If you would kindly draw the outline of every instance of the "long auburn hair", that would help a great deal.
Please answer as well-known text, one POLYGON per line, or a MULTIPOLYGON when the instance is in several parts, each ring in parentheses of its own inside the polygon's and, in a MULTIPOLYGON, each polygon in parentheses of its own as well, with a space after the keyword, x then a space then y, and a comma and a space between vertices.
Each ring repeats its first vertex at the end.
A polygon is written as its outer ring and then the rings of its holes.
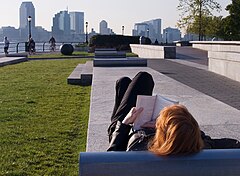
POLYGON ((197 153, 201 150, 203 146, 203 142, 201 136, 201 132, 199 126, 197 122, 190 113, 185 106, 181 105, 173 105, 163 109, 160 113, 159 117, 157 118, 156 125, 156 133, 153 139, 149 144, 148 149, 152 152, 158 155, 164 156, 165 155, 173 155, 197 153))

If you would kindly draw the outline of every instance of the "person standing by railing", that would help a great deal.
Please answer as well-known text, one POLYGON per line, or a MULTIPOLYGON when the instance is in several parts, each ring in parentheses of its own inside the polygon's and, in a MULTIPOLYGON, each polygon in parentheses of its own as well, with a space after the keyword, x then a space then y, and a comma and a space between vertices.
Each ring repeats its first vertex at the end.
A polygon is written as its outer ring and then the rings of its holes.
POLYGON ((10 45, 9 39, 8 41, 7 37, 4 37, 4 52, 6 56, 8 53, 9 43, 10 45))
POLYGON ((30 37, 28 43, 29 50, 29 54, 34 54, 35 52, 35 42, 32 37, 30 37))
POLYGON ((50 51, 54 51, 53 52, 55 51, 56 41, 54 37, 52 36, 49 41, 50 45, 50 51))

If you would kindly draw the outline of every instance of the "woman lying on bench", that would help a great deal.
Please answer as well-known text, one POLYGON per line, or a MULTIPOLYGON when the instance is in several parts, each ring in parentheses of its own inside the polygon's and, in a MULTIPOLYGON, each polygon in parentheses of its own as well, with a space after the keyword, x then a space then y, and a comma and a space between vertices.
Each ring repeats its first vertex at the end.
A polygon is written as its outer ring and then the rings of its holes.
POLYGON ((115 104, 111 119, 111 123, 108 129, 109 140, 110 144, 108 151, 135 151, 148 150, 158 155, 171 155, 197 153, 203 148, 214 149, 240 148, 240 144, 238 140, 225 138, 221 139, 213 139, 206 135, 201 131, 197 122, 184 105, 174 105, 164 108, 160 113, 156 121, 148 122, 144 124, 140 130, 132 131, 132 125, 136 119, 143 110, 143 108, 135 108, 136 105, 137 95, 152 95, 154 84, 152 76, 146 72, 139 72, 132 80, 127 77, 123 77, 116 82, 116 91, 115 104))

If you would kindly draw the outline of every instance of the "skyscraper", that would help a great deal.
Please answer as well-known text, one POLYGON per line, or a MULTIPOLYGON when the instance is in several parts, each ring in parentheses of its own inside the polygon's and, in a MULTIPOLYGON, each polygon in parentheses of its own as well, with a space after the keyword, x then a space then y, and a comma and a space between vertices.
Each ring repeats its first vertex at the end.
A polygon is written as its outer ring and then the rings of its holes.
POLYGON ((69 12, 70 16, 70 26, 71 32, 72 30, 74 34, 84 34, 84 12, 69 12))
POLYGON ((32 20, 31 19, 31 24, 32 28, 35 28, 35 9, 32 2, 22 2, 21 6, 20 7, 20 21, 19 28, 22 29, 28 28, 28 17, 31 16, 32 20))
POLYGON ((100 34, 104 35, 108 34, 108 30, 107 32, 108 27, 108 23, 104 20, 102 20, 99 25, 99 30, 100 34))
POLYGON ((59 40, 67 40, 70 36, 70 16, 68 12, 69 11, 60 11, 59 13, 55 14, 55 16, 53 18, 52 35, 59 40))
POLYGON ((154 40, 158 40, 158 42, 162 41, 161 26, 161 19, 153 19, 155 20, 151 20, 140 23, 136 23, 134 26, 133 32, 132 35, 135 36, 142 36, 149 37, 153 43, 154 42, 156 41, 154 40))
POLYGON ((114 33, 112 29, 110 28, 108 28, 108 23, 104 20, 102 20, 99 24, 99 31, 101 35, 113 35, 114 33))
POLYGON ((33 36, 35 32, 35 9, 32 2, 22 2, 22 3, 19 10, 19 14, 20 20, 19 19, 20 24, 19 25, 20 37, 22 40, 26 40, 28 37, 28 29, 29 25, 28 21, 28 17, 31 16, 31 29, 33 36))

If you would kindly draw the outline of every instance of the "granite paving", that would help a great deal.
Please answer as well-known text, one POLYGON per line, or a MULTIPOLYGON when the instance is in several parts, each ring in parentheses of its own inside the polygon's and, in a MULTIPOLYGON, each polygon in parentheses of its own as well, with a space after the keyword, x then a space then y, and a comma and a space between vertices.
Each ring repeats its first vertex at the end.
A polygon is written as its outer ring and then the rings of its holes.
MULTIPOLYGON (((93 80, 91 98, 90 114, 87 144, 87 151, 91 152, 96 151, 105 151, 108 146, 107 128, 110 123, 110 118, 113 107, 115 93, 114 90, 115 83, 117 79, 123 76, 128 76, 131 78, 140 71, 146 71, 153 75, 155 83, 154 94, 160 94, 164 96, 178 101, 182 104, 186 106, 196 119, 200 125, 201 129, 214 138, 221 138, 226 137, 235 138, 240 140, 240 127, 239 94, 237 90, 239 90, 239 83, 218 75, 206 70, 206 62, 201 61, 201 57, 196 57, 197 53, 188 50, 189 57, 183 58, 163 60, 151 59, 148 60, 148 67, 93 67, 93 80), (194 60, 191 55, 195 54, 194 60)), ((202 54, 199 50, 198 54, 202 54)))

